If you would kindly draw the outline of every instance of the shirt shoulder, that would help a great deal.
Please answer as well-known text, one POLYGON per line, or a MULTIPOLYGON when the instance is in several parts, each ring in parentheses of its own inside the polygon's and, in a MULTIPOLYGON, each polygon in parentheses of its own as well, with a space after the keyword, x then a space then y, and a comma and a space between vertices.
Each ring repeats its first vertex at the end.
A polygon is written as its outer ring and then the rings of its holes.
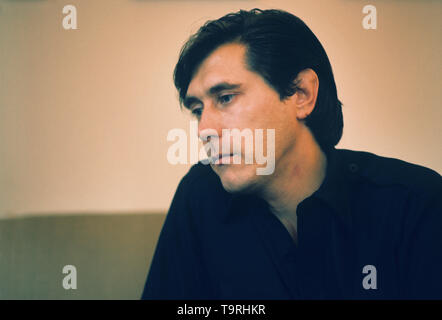
POLYGON ((201 192, 208 191, 213 191, 213 188, 218 189, 221 185, 219 178, 209 165, 205 165, 200 162, 198 162, 191 167, 187 173, 182 179, 180 184, 186 187, 186 189, 197 189, 201 192))
POLYGON ((439 173, 429 168, 394 158, 384 157, 368 152, 347 150, 343 149, 338 149, 342 163, 346 166, 348 171, 355 176, 379 186, 397 186, 416 191, 423 192, 437 193, 441 194, 442 190, 442 178, 439 173))
POLYGON ((203 212, 212 212, 212 216, 216 216, 215 212, 219 212, 221 216, 228 208, 232 195, 224 189, 218 176, 209 165, 205 165, 200 162, 191 167, 186 175, 182 178, 175 195, 177 204, 176 207, 182 207, 185 205, 193 215, 200 215, 205 213, 203 212))

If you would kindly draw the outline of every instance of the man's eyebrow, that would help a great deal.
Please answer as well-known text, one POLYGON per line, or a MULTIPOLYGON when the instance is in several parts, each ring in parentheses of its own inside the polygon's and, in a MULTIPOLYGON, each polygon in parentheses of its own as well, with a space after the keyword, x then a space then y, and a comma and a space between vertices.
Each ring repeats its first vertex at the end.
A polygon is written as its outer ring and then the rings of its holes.
MULTIPOLYGON (((242 86, 239 84, 234 84, 226 82, 221 82, 211 87, 207 90, 207 94, 213 96, 219 93, 220 92, 227 90, 237 89, 238 88, 242 86)), ((195 103, 201 103, 201 100, 193 96, 186 96, 183 101, 183 105, 188 109, 195 103)))
POLYGON ((236 89, 240 87, 242 85, 238 84, 233 84, 225 82, 221 82, 221 83, 215 85, 210 88, 209 87, 208 93, 211 95, 215 95, 220 92, 226 90, 236 89))
POLYGON ((185 108, 190 109, 193 104, 197 103, 201 103, 201 101, 197 98, 193 96, 186 96, 183 101, 183 104, 185 108))

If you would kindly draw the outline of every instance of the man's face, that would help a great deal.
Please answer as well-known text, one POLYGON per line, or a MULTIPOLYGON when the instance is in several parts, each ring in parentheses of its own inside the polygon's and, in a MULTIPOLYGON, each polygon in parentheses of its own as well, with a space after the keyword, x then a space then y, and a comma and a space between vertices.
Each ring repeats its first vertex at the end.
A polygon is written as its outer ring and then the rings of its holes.
MULTIPOLYGON (((250 192, 261 188, 277 175, 283 174, 284 168, 288 163, 283 161, 285 156, 293 149, 296 138, 298 124, 296 118, 296 109, 285 101, 281 101, 277 92, 265 82, 259 74, 248 70, 245 58, 246 48, 243 44, 231 43, 220 46, 203 61, 189 85, 184 104, 198 117, 198 131, 200 138, 211 128, 218 134, 220 147, 218 164, 211 164, 214 171, 218 174, 225 189, 230 192, 250 192), (272 175, 257 175, 256 169, 265 165, 257 164, 254 157, 253 163, 247 164, 245 160, 246 155, 245 138, 241 144, 242 148, 238 155, 241 159, 241 164, 234 164, 231 156, 234 152, 232 147, 227 154, 220 149, 223 144, 222 129, 250 129, 253 133, 253 149, 256 154, 255 141, 256 143, 255 129, 263 129, 263 155, 270 151, 267 147, 267 129, 275 129, 274 157, 275 171, 272 175), (230 160, 230 164, 225 163, 230 160)), ((234 142, 230 141, 230 146, 232 146, 234 142)))

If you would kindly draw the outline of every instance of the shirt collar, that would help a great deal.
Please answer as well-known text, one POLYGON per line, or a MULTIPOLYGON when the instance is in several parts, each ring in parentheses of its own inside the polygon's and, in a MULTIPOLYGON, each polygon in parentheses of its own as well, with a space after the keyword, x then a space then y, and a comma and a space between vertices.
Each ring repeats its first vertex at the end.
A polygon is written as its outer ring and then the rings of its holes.
POLYGON ((310 198, 317 198, 323 201, 326 205, 330 207, 337 216, 350 229, 352 225, 352 218, 350 212, 350 198, 351 184, 353 177, 351 170, 353 164, 348 165, 340 152, 334 148, 326 153, 327 161, 326 175, 324 180, 319 189, 314 192, 310 198))
MULTIPOLYGON (((339 150, 334 148, 326 152, 327 162, 326 175, 322 184, 311 196, 303 200, 303 202, 309 200, 318 199, 324 202, 349 229, 352 225, 352 220, 350 212, 350 199, 351 183, 353 179, 352 170, 354 164, 347 164, 339 150)), ((228 217, 233 218, 238 215, 238 211, 248 211, 251 206, 256 208, 257 206, 261 207, 266 204, 263 200, 251 195, 232 194, 230 198, 229 211, 228 217), (234 211, 235 215, 231 215, 234 211)))

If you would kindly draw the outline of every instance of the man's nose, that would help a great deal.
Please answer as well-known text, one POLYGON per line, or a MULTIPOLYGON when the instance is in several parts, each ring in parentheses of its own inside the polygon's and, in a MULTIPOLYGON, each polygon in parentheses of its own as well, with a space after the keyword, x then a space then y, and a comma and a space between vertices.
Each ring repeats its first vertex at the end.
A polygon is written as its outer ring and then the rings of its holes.
POLYGON ((207 106, 203 111, 200 118, 198 125, 198 136, 204 143, 216 138, 219 138, 221 133, 221 128, 220 124, 221 122, 217 111, 215 110, 211 106, 207 106))

